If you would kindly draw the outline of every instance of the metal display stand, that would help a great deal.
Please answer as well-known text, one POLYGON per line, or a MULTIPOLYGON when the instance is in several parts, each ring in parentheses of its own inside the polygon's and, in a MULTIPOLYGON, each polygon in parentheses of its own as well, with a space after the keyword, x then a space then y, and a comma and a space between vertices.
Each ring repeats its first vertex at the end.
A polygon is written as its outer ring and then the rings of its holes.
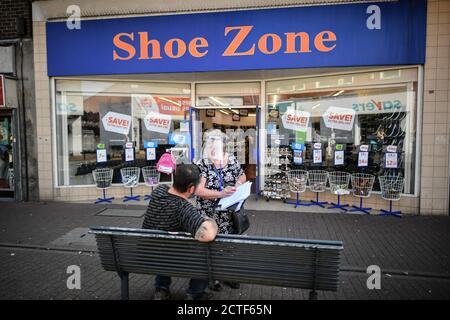
POLYGON ((349 210, 345 208, 349 206, 348 204, 341 204, 340 199, 341 195, 347 194, 351 193, 349 191, 350 174, 346 172, 338 171, 334 172, 329 172, 328 176, 330 185, 330 193, 338 195, 338 203, 331 203, 331 206, 328 207, 328 209, 334 209, 338 208, 346 212, 349 210))
POLYGON ((375 179, 374 175, 362 173, 355 173, 351 175, 351 179, 352 189, 353 196, 360 198, 360 203, 359 207, 352 204, 353 209, 349 210, 352 212, 359 212, 367 214, 370 214, 370 210, 373 208, 363 208, 363 198, 370 197, 373 187, 375 179))
POLYGON ((138 183, 140 175, 140 168, 136 167, 128 167, 120 169, 122 180, 122 182, 125 188, 129 188, 130 190, 130 196, 124 196, 123 202, 132 201, 140 201, 140 195, 133 196, 133 189, 138 183))
POLYGON ((308 171, 308 177, 310 190, 316 193, 316 200, 310 200, 313 206, 314 205, 319 206, 323 208, 325 208, 324 204, 328 204, 328 202, 324 201, 319 201, 319 193, 323 192, 327 189, 326 188, 328 177, 328 172, 324 170, 312 170, 308 171))
POLYGON ((15 189, 15 185, 14 181, 15 183, 14 174, 14 170, 13 168, 9 168, 8 171, 8 179, 9 189, 13 190, 15 189))
POLYGON ((296 209, 297 207, 298 206, 310 206, 314 204, 310 203, 302 203, 299 197, 299 194, 305 192, 306 190, 307 183, 308 179, 308 172, 303 170, 292 170, 287 172, 288 182, 291 193, 292 192, 296 193, 296 201, 294 202, 286 202, 289 204, 294 204, 296 209))
MULTIPOLYGON (((159 183, 159 173, 156 168, 156 166, 147 166, 142 168, 142 172, 144 180, 145 185, 151 187, 151 193, 153 192, 154 187, 158 185, 159 183)), ((151 198, 151 194, 148 194, 149 195, 144 195, 144 200, 150 200, 151 198)))
POLYGON ((381 191, 382 198, 389 201, 389 210, 385 210, 381 209, 380 212, 380 216, 393 215, 391 216, 401 217, 401 211, 392 211, 392 201, 396 201, 400 200, 404 185, 404 181, 403 177, 397 176, 380 176, 379 179, 381 191))
POLYGON ((98 168, 100 169, 96 169, 91 173, 93 174, 93 178, 97 188, 102 190, 103 196, 103 198, 98 198, 95 202, 95 204, 102 203, 104 202, 111 203, 114 198, 115 197, 111 197, 107 198, 106 195, 106 189, 110 188, 112 184, 113 174, 113 169, 109 168, 98 168))
POLYGON ((290 167, 292 155, 288 146, 284 146, 282 147, 272 147, 267 149, 266 155, 265 180, 263 195, 268 202, 271 199, 277 199, 285 201, 289 196, 289 187, 287 181, 287 175, 286 173, 290 167))

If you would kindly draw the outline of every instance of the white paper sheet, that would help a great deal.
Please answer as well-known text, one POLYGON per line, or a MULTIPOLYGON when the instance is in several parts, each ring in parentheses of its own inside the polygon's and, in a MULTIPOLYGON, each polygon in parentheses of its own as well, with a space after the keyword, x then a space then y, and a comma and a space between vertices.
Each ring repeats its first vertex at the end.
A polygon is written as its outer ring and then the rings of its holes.
POLYGON ((236 209, 240 208, 243 202, 244 201, 250 196, 251 192, 251 188, 252 182, 248 181, 243 184, 237 187, 237 190, 231 195, 220 200, 218 205, 221 211, 235 204, 239 203, 238 207, 236 209))

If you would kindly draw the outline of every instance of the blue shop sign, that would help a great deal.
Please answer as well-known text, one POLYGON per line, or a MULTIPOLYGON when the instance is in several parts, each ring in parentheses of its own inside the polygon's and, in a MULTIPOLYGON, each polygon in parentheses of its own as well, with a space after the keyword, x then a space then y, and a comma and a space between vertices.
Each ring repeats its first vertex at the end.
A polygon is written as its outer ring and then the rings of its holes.
POLYGON ((292 8, 249 10, 226 12, 188 14, 91 20, 80 19, 80 29, 76 29, 67 22, 47 22, 47 32, 48 76, 104 74, 154 73, 289 68, 386 65, 423 64, 425 60, 426 0, 401 0, 396 1, 313 6, 292 8))

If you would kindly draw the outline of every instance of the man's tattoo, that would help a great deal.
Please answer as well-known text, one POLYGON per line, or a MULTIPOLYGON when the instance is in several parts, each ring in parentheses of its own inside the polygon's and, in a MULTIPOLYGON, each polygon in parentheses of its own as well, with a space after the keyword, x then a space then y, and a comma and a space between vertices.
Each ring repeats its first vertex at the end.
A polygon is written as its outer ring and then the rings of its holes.
POLYGON ((198 239, 203 238, 203 237, 205 234, 207 230, 206 226, 202 224, 197 231, 195 235, 195 238, 198 239))

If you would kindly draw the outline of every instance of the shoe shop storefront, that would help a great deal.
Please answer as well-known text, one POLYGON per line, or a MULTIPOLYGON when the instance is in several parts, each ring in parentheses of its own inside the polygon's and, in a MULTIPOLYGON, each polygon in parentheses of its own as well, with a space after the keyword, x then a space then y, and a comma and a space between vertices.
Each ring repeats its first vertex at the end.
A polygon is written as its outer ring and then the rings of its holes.
MULTIPOLYGON (((266 201, 304 202, 337 204, 336 208, 345 212, 343 203, 356 207, 368 207, 412 214, 420 213, 421 137, 427 13, 427 1, 400 0, 383 2, 354 2, 311 5, 307 1, 291 7, 215 10, 207 12, 154 14, 102 15, 70 20, 55 16, 35 22, 37 38, 34 45, 38 50, 37 82, 48 83, 48 106, 42 98, 38 107, 41 148, 40 183, 41 199, 93 202, 103 194, 93 170, 100 168, 111 169, 111 184, 105 193, 119 202, 131 191, 124 184, 121 168, 142 168, 132 194, 145 196, 150 188, 148 168, 154 166, 165 152, 171 153, 178 164, 200 159, 204 132, 217 128, 229 136, 227 151, 235 156, 243 166, 248 179, 253 181, 253 191, 263 207, 266 201)), ((158 173, 157 183, 170 183, 171 177, 158 173)))
POLYGON ((16 80, 11 77, 0 74, 0 201, 9 200, 20 199, 20 194, 16 191, 20 188, 20 184, 16 186, 19 182, 14 173, 19 171, 18 159, 19 145, 18 132, 17 128, 18 124, 18 106, 16 86, 16 80))

